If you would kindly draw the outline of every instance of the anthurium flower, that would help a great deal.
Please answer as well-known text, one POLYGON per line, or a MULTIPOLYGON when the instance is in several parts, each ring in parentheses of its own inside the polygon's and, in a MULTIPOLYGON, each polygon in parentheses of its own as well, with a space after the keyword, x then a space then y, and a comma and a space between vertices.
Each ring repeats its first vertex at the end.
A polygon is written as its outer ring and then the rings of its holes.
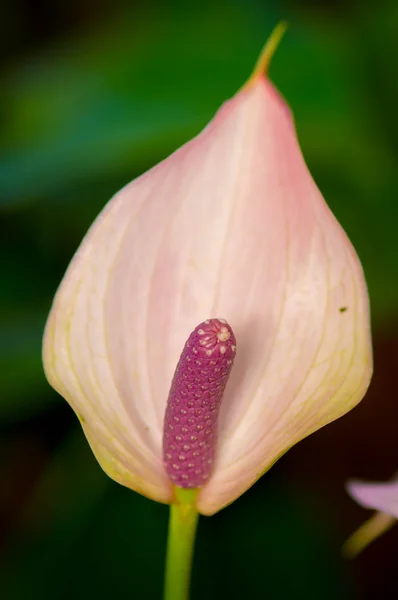
POLYGON ((343 547, 343 552, 349 557, 353 557, 360 553, 367 545, 391 528, 398 521, 398 475, 394 479, 386 483, 373 483, 357 481, 350 481, 347 485, 347 490, 351 497, 365 508, 378 511, 356 531, 349 539, 343 547))
POLYGON ((117 193, 96 219, 76 253, 59 288, 47 324, 44 341, 44 365, 48 380, 76 411, 89 442, 103 469, 117 482, 164 504, 173 501, 173 486, 163 457, 165 413, 171 381, 185 343, 198 324, 221 317, 236 337, 237 353, 217 418, 217 436, 213 465, 196 498, 197 511, 209 516, 239 497, 295 443, 350 410, 362 399, 370 381, 372 364, 367 291, 360 262, 344 231, 330 211, 308 170, 299 147, 290 110, 263 70, 269 58, 269 47, 248 83, 219 109, 212 121, 199 135, 117 193))

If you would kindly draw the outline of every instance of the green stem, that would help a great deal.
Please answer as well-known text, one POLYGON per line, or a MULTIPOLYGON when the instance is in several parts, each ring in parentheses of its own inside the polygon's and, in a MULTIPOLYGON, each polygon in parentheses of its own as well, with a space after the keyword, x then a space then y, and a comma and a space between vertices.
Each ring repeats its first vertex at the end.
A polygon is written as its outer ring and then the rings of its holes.
POLYGON ((198 513, 195 507, 195 501, 198 490, 191 490, 174 487, 175 503, 171 504, 167 547, 164 600, 188 600, 192 559, 195 536, 198 519, 198 513))

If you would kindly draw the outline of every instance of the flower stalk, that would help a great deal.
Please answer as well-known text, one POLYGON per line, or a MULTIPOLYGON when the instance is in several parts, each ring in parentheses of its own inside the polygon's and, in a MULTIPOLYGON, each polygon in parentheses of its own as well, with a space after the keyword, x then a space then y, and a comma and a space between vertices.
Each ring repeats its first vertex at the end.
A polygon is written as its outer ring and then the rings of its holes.
POLYGON ((392 516, 386 513, 380 512, 376 512, 373 516, 364 523, 345 543, 342 549, 342 553, 344 557, 350 559, 354 558, 358 555, 373 541, 389 530, 395 523, 396 519, 392 516))
POLYGON ((267 73, 269 66, 274 54, 278 47, 286 31, 288 26, 286 22, 283 21, 277 24, 264 46, 256 63, 252 73, 245 85, 249 85, 254 82, 260 77, 265 75, 267 73))
POLYGON ((174 487, 175 502, 170 505, 169 527, 168 534, 166 560, 164 595, 164 600, 188 600, 190 583, 191 569, 196 530, 199 514, 195 507, 195 501, 198 490, 192 489, 187 489, 174 487))

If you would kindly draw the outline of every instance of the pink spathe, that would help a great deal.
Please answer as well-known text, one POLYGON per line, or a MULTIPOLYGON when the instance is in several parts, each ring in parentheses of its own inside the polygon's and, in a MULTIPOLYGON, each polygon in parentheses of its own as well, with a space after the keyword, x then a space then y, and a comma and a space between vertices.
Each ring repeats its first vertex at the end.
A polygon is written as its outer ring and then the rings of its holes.
POLYGON ((174 492, 163 463, 162 443, 164 418, 171 381, 185 341, 197 324, 214 315, 223 316, 233 328, 239 349, 219 414, 217 448, 213 471, 197 497, 197 509, 204 514, 212 514, 239 497, 293 444, 352 409, 363 397, 371 378, 372 362, 367 291, 360 263, 347 237, 325 203, 304 162, 288 108, 266 76, 256 75, 233 99, 224 104, 203 132, 154 168, 125 187, 108 204, 86 235, 59 288, 47 325, 44 342, 44 365, 49 382, 75 408, 92 448, 105 471, 118 482, 161 502, 171 502, 174 492))

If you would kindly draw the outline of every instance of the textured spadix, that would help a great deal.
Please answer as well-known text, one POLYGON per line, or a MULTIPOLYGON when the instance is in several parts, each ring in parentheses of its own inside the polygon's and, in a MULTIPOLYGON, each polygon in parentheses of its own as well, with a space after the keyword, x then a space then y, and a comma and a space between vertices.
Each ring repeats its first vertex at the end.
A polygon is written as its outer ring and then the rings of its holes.
POLYGON ((213 469, 217 439, 217 419, 222 399, 235 357, 236 341, 230 326, 222 319, 210 319, 196 327, 187 340, 178 363, 172 382, 167 405, 164 424, 163 450, 165 467, 172 482, 181 487, 198 488, 204 485, 213 469))
POLYGON ((266 77, 256 74, 234 98, 225 104, 201 134, 117 194, 98 217, 79 248, 58 291, 47 326, 44 343, 44 364, 49 381, 79 414, 88 440, 105 471, 117 481, 163 503, 172 500, 172 486, 162 462, 163 422, 171 380, 186 339, 197 324, 214 315, 220 315, 232 324, 240 347, 220 411, 216 459, 212 475, 197 497, 197 508, 210 515, 235 499, 256 481, 289 447, 319 428, 349 411, 365 394, 371 375, 371 354, 367 293, 360 263, 346 235, 326 205, 302 158, 289 109, 266 77))

